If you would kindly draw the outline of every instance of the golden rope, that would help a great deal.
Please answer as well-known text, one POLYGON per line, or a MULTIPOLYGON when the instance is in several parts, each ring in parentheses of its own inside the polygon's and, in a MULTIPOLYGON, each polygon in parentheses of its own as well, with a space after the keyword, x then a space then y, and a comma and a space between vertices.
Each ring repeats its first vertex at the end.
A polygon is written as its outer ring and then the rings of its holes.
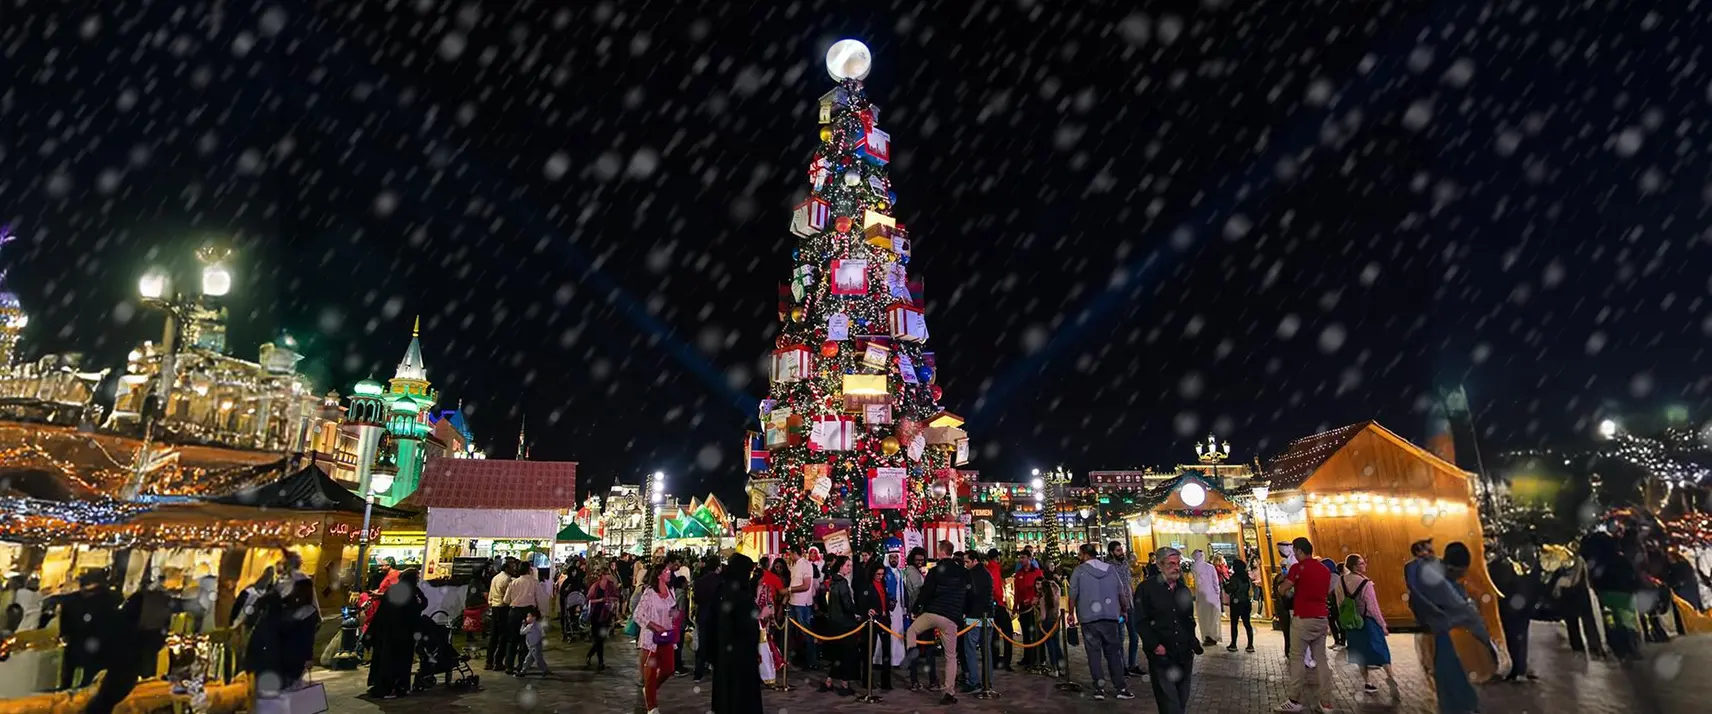
POLYGON ((862 631, 866 627, 865 623, 846 633, 836 636, 823 636, 813 632, 805 628, 794 619, 787 622, 794 625, 802 632, 820 641, 834 641, 844 639, 852 636, 862 631))

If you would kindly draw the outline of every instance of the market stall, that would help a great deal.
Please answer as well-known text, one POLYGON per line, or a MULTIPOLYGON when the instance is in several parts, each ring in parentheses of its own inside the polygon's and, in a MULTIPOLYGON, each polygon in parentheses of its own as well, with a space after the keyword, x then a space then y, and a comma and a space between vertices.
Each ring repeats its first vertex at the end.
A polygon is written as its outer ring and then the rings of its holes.
MULTIPOLYGON (((1268 519, 1273 542, 1284 542, 1303 534, 1315 544, 1316 556, 1341 561, 1351 552, 1366 557, 1384 617, 1393 628, 1410 628, 1416 623, 1408 604, 1402 569, 1410 558, 1410 543, 1430 537, 1440 554, 1451 542, 1461 542, 1471 550, 1473 565, 1463 582, 1495 638, 1502 638, 1496 592, 1486 568, 1482 528, 1472 491, 1472 475, 1370 420, 1299 439, 1266 466, 1262 475, 1268 482, 1266 504, 1276 503, 1287 524, 1268 519)), ((1456 645, 1463 662, 1481 679, 1493 674, 1489 655, 1460 630, 1456 645)), ((1276 573, 1276 551, 1268 554, 1267 571, 1276 573)))
POLYGON ((426 464, 420 489, 408 501, 426 509, 424 580, 454 577, 458 559, 517 557, 537 567, 548 567, 563 516, 577 509, 575 462, 514 461, 434 458, 426 464))
POLYGON ((1143 492, 1134 504, 1137 510, 1125 516, 1129 526, 1131 551, 1142 561, 1157 548, 1171 546, 1182 552, 1185 558, 1197 550, 1231 559, 1247 558, 1253 543, 1243 543, 1243 517, 1245 510, 1199 472, 1187 471, 1143 492))

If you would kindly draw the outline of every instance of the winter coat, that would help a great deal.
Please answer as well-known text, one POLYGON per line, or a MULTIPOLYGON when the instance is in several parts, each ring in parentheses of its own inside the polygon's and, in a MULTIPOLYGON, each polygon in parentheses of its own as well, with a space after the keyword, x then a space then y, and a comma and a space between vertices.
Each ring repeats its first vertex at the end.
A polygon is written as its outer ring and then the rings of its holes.
POLYGON ((962 622, 965 616, 966 595, 970 585, 969 571, 959 562, 950 557, 942 560, 928 572, 920 589, 913 610, 917 613, 931 613, 945 617, 955 623, 962 622))

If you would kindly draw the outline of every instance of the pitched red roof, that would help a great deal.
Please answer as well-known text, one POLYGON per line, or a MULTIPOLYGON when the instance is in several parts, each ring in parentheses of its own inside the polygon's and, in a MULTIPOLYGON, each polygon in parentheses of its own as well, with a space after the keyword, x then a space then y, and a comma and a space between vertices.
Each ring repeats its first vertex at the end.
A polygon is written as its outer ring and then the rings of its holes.
POLYGON ((1268 482, 1270 488, 1276 491, 1290 490, 1298 487, 1314 474, 1321 465, 1364 429, 1374 422, 1368 420, 1298 439, 1292 442, 1285 451, 1272 459, 1264 469, 1264 477, 1268 482))
POLYGON ((564 462, 437 458, 427 461, 419 489, 408 499, 416 506, 434 508, 573 510, 580 507, 576 491, 576 462, 564 462))

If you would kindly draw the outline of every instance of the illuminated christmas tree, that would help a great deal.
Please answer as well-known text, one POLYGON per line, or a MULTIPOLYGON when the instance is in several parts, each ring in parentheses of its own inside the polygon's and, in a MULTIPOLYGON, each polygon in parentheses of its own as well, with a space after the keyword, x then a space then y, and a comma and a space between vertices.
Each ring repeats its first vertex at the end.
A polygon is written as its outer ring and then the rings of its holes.
POLYGON ((818 111, 820 145, 808 165, 811 194, 794 209, 790 228, 796 239, 791 280, 779 287, 779 314, 784 324, 772 355, 770 396, 762 402, 760 412, 771 477, 779 479, 779 496, 762 518, 785 529, 786 543, 803 546, 814 540, 816 522, 848 523, 854 549, 872 548, 905 529, 949 517, 955 492, 956 466, 967 459, 968 445, 959 417, 940 408, 934 355, 928 349, 920 280, 910 278, 911 236, 893 215, 897 200, 887 170, 890 159, 889 137, 880 127, 880 108, 868 100, 862 83, 871 62, 867 47, 847 39, 832 46, 827 58, 828 71, 839 85, 820 99, 818 111))

